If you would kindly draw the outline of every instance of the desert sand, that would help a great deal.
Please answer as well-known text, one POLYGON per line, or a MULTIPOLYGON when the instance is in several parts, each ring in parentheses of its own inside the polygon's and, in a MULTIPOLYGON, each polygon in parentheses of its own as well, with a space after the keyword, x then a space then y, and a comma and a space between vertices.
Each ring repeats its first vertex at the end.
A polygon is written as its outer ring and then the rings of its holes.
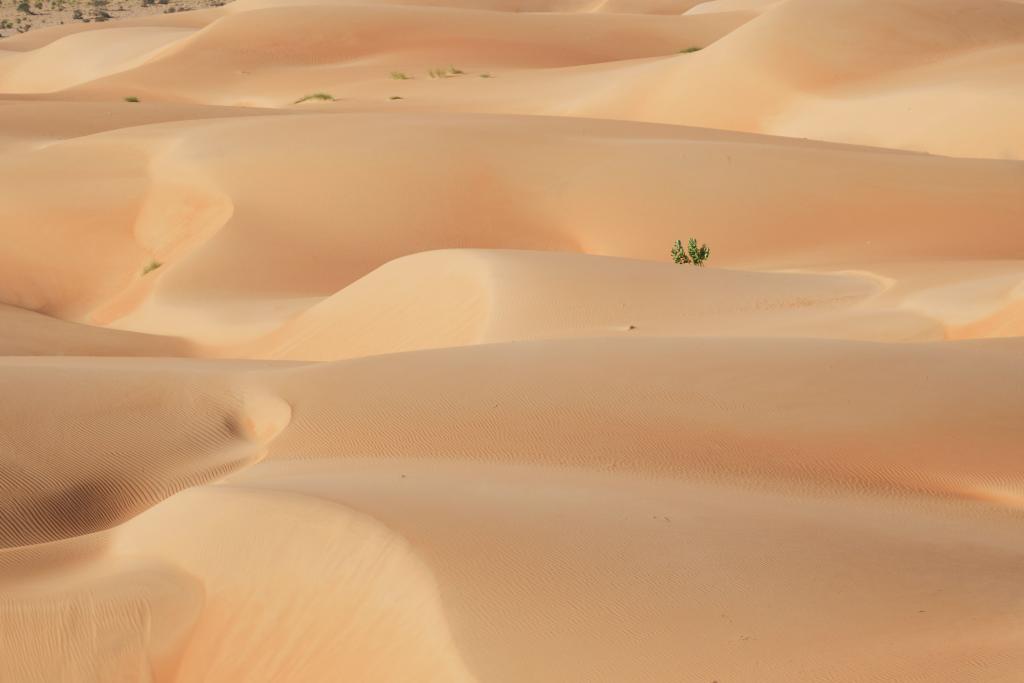
POLYGON ((1024 1, 980 0, 242 0, 183 13, 148 5, 107 22, 68 22, 0 39, 0 682, 415 682, 420 681, 757 683, 834 682, 1020 683, 1024 656, 1024 1), (704 267, 672 263, 671 244, 693 236, 713 249, 704 267))

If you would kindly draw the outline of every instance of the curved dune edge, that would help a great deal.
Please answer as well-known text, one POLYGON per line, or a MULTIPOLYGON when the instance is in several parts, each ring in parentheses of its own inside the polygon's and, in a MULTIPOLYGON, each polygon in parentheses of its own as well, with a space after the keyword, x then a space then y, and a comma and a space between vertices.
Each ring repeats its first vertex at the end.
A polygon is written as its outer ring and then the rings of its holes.
MULTIPOLYGON (((221 344, 69 323, 17 308, 0 308, 8 333, 0 348, 10 355, 179 356, 324 361, 417 350, 517 341, 582 337, 800 337, 895 342, 983 339, 1019 336, 1024 326, 1021 290, 1024 273, 1017 262, 950 262, 937 269, 908 264, 878 264, 871 270, 769 272, 682 268, 673 264, 567 253, 508 250, 441 250, 410 255, 391 261, 330 296, 298 301, 270 317, 271 305, 252 302, 253 310, 265 313, 264 325, 274 330, 242 343, 221 344)), ((157 274, 133 295, 150 294, 160 278, 157 274)), ((168 310, 148 304, 153 312, 165 315, 168 310)))
POLYGON ((5 430, 1 479, 7 494, 0 505, 0 547, 18 547, 74 537, 113 527, 179 490, 218 479, 263 457, 269 442, 286 426, 291 416, 291 406, 269 393, 250 390, 228 376, 196 374, 186 379, 173 372, 139 366, 118 372, 74 364, 34 367, 8 362, 0 364, 0 379, 5 395, 19 397, 0 408, 5 430))
MULTIPOLYGON (((163 360, 176 384, 159 386, 149 360, 38 360, 31 382, 65 381, 69 372, 92 372, 130 398, 140 378, 161 394, 162 425, 179 413, 173 399, 184 377, 202 387, 245 386, 241 408, 221 414, 228 432, 269 449, 269 459, 245 462, 221 485, 199 479, 103 534, 0 551, 0 613, 22 625, 6 642, 19 656, 3 665, 28 680, 43 680, 26 661, 54 641, 34 638, 55 613, 91 606, 63 635, 71 660, 114 677, 151 666, 160 679, 225 678, 331 680, 340 666, 372 680, 523 680, 543 660, 547 675, 661 679, 680 667, 707 674, 787 680, 789 668, 763 668, 766 652, 805 653, 805 668, 816 676, 850 678, 947 672, 1010 681, 1021 661, 1013 643, 999 636, 1015 619, 1006 599, 1016 593, 1017 520, 1024 482, 1019 456, 1022 366, 1002 341, 903 345, 801 340, 648 338, 510 343, 387 355, 320 365, 163 360), (116 657, 89 636, 100 612, 112 631, 152 623, 152 640, 119 644, 116 657), (781 593, 801 620, 780 622, 770 596, 781 593), (962 582, 962 544, 972 545, 972 573, 985 581, 962 582), (950 630, 945 614, 971 615, 972 628, 950 630), (973 459, 964 461, 958 444, 972 442, 973 459), (587 623, 589 628, 565 634, 565 623, 587 623), (875 598, 847 599, 870 588, 875 598), (779 386, 802 387, 779 398, 779 386), (696 648, 678 648, 682 633, 696 648), (47 585, 63 586, 58 602, 47 585)), ((103 469, 113 482, 153 447, 139 441, 130 459, 108 459, 103 469)), ((187 472, 186 455, 203 456, 201 439, 170 464, 187 472)), ((94 433, 118 449, 116 431, 96 425, 94 433)), ((193 400, 188 421, 216 412, 193 400)), ((75 471, 67 469, 52 481, 73 483, 75 471)), ((104 389, 92 380, 93 403, 104 389)), ((30 382, 17 391, 30 400, 30 382)))
POLYGON ((1005 629, 1013 630, 1014 616, 1004 597, 1017 594, 1013 566, 1018 541, 1015 518, 899 497, 869 502, 858 496, 805 497, 604 473, 402 459, 355 461, 339 458, 301 462, 266 461, 234 478, 231 485, 339 501, 376 516, 408 538, 437 577, 457 645, 480 680, 511 681, 528 679, 669 680, 682 669, 700 677, 791 681, 792 671, 776 659, 799 658, 802 673, 819 680, 892 680, 905 678, 1012 681, 1021 658, 1005 629), (972 548, 971 570, 991 582, 984 588, 963 581, 960 549, 965 542, 972 548), (952 628, 943 616, 953 612, 975 616, 970 628, 952 628), (785 610, 800 617, 780 620, 779 596, 785 596, 785 610))
POLYGON ((331 108, 384 110, 395 92, 406 93, 402 106, 413 109, 606 117, 736 130, 971 157, 1022 159, 1020 122, 1024 99, 1013 85, 1019 81, 1019 56, 1024 48, 1024 12, 1018 3, 1001 0, 900 0, 881 4, 868 0, 715 3, 541 2, 535 7, 491 7, 454 3, 240 2, 225 7, 175 16, 147 17, 113 24, 58 27, 4 41, 8 52, 0 62, 0 93, 73 92, 76 98, 120 99, 129 92, 164 101, 267 107, 288 106, 304 94, 319 91, 345 93, 331 108), (502 72, 500 83, 483 89, 476 78, 431 83, 426 71, 456 61, 480 73, 502 72), (417 74, 399 87, 388 76, 393 69, 417 74), (277 39, 278 32, 302 36, 301 47, 277 39), (694 54, 677 54, 690 47, 705 48, 694 54), (96 49, 116 43, 119 50, 96 49))
POLYGON ((1013 232, 1024 216, 1018 168, 1013 163, 950 159, 651 124, 449 114, 334 114, 234 118, 157 124, 55 142, 41 148, 15 151, 3 180, 22 189, 1 208, 0 232, 12 249, 0 254, 3 303, 78 322, 96 322, 131 331, 185 338, 209 346, 234 346, 261 337, 388 261, 419 251, 457 247, 555 250, 665 261, 672 241, 693 233, 715 247, 715 265, 737 268, 849 269, 852 263, 1014 259, 1020 255, 1013 232), (92 236, 87 252, 50 250, 51 240, 70 240, 83 233, 92 236), (603 164, 636 170, 623 178, 576 170, 603 164), (54 167, 82 169, 65 181, 60 196, 53 196, 54 167), (434 159, 440 154, 460 162, 437 172, 434 159), (486 178, 462 171, 480 162, 490 168, 486 178), (965 242, 959 228, 975 224, 975 239, 965 242), (791 177, 772 172, 780 165, 794 169, 791 177), (163 265, 143 274, 153 261, 163 265))
POLYGON ((272 333, 245 345, 205 349, 206 354, 240 357, 322 361, 442 347, 572 337, 688 337, 708 335, 723 337, 807 337, 896 342, 1016 336, 1024 324, 1018 294, 1024 275, 1018 263, 949 263, 941 275, 893 265, 879 267, 895 277, 864 270, 846 270, 836 273, 792 272, 760 272, 682 268, 672 264, 563 253, 518 251, 446 250, 416 254, 392 261, 285 322, 272 333))
MULTIPOLYGON (((44 578, 14 577, 0 570, 0 616, 7 627, 0 634, 5 656, 0 672, 23 681, 43 681, 71 670, 90 680, 189 680, 206 677, 269 681, 295 676, 305 680, 332 680, 339 669, 366 680, 407 680, 410 674, 427 680, 472 681, 447 633, 433 578, 403 540, 373 520, 334 504, 285 492, 246 491, 220 487, 201 487, 173 496, 108 534, 105 550, 89 562, 61 570, 53 555, 44 578), (284 640, 277 635, 291 623, 297 636, 284 640), (55 624, 60 625, 60 638, 50 637, 55 624), (396 647, 403 651, 402 659, 392 656, 396 647), (30 663, 43 658, 45 666, 30 663)), ((15 555, 41 552, 39 547, 0 552, 15 555)))
MULTIPOLYGON (((198 435, 209 418, 221 423, 206 436, 175 444, 173 431, 129 439, 132 408, 120 410, 117 430, 95 422, 78 440, 88 453, 128 451, 132 456, 87 463, 108 482, 131 481, 138 466, 172 468, 187 491, 166 490, 140 514, 122 502, 120 522, 98 546, 74 558, 54 543, 10 549, 3 555, 0 611, 23 626, 9 647, 21 654, 4 666, 42 681, 25 658, 40 653, 33 637, 57 608, 52 598, 32 601, 33 581, 63 581, 62 609, 102 609, 110 629, 133 629, 140 618, 154 625, 154 640, 121 645, 116 658, 87 636, 96 620, 66 630, 66 647, 85 672, 102 664, 110 677, 148 665, 169 681, 207 675, 268 681, 285 676, 329 681, 340 666, 375 680, 522 680, 537 660, 556 671, 659 678, 673 667, 747 677, 760 670, 761 647, 796 653, 824 620, 877 625, 878 636, 851 650, 853 635, 817 645, 806 666, 817 675, 868 676, 897 649, 905 655, 899 671, 979 671, 1004 681, 1019 661, 987 633, 1003 630, 1016 515, 1024 482, 1018 456, 1021 366, 1001 343, 898 345, 806 340, 639 338, 494 344, 304 365, 165 360, 157 370, 147 360, 40 360, 32 374, 5 367, 6 381, 27 403, 50 382, 68 386, 68 373, 90 373, 91 406, 112 386, 123 403, 154 395, 162 426, 184 419, 198 435), (781 630, 761 599, 726 601, 728 618, 709 627, 710 610, 723 610, 723 586, 748 584, 764 565, 787 582, 776 585, 811 621, 781 630), (889 597, 860 610, 832 594, 829 613, 810 608, 850 577, 850 552, 890 559, 859 565, 856 574, 889 597), (256 467, 252 455, 214 473, 188 474, 227 438, 266 448, 271 459, 256 467), (921 613, 976 614, 980 626, 953 648, 940 619, 911 639, 897 637, 921 613), (974 570, 994 591, 967 590, 946 549, 968 537, 979 547, 974 570), (542 659, 509 657, 509 622, 480 620, 481 611, 498 614, 510 603, 534 626, 513 637, 512 649, 532 648, 542 659), (777 551, 749 562, 758 545, 741 542, 752 518, 770 526, 777 551), (582 620, 590 627, 557 642, 577 657, 551 659, 543 653, 557 625, 582 620), (641 557, 664 563, 668 546, 679 560, 638 584, 625 581, 641 557), (605 535, 588 569, 568 539, 590 534, 605 535), (910 588, 892 577, 917 574, 929 563, 954 567, 910 588), (906 536, 878 535, 879 516, 902 518, 906 536), (805 545, 809 521, 830 529, 830 543, 805 545), (123 556, 150 563, 144 574, 117 574, 123 556), (596 638, 620 644, 583 663, 596 638), (739 656, 722 643, 763 641, 739 656), (683 632, 704 647, 679 650, 676 637, 683 632), (655 590, 664 600, 630 599, 631 591, 655 590), (716 588, 678 579, 691 574, 714 579, 716 588), (970 438, 975 456, 965 463, 957 446, 970 438), (231 470, 240 473, 221 486, 204 483, 231 470), (628 592, 615 595, 599 586, 621 580, 628 592), (694 544, 714 552, 705 560, 685 550, 694 544), (40 579, 26 570, 34 561, 49 567, 40 579), (538 559, 532 571, 508 554, 538 559), (195 399, 199 387, 224 409, 195 399), (778 398, 782 384, 803 388, 778 398), (640 506, 621 519, 619 505, 640 506), (501 534, 513 518, 519 533, 501 534), (493 559, 479 565, 475 551, 493 559)), ((43 495, 16 514, 40 531, 26 541, 67 537, 65 513, 53 514, 43 495)), ((38 472, 51 445, 31 428, 21 435, 38 450, 17 449, 38 472)), ((67 489, 80 477, 67 457, 49 480, 67 489)), ((786 680, 786 667, 762 674, 767 681, 786 680)), ((57 410, 54 417, 70 425, 74 429, 74 412, 57 410)), ((83 402, 65 389, 68 407, 83 402)), ((14 481, 8 490, 33 490, 14 481)))
POLYGON ((716 128, 970 157, 1022 159, 1021 112, 1019 55, 1024 54, 1024 9, 1006 0, 901 0, 879 4, 873 0, 706 3, 621 3, 537 3, 537 7, 490 7, 454 3, 240 2, 184 16, 147 17, 111 25, 58 27, 5 41, 9 51, 0 62, 0 93, 68 92, 76 99, 119 100, 131 92, 159 101, 285 108, 307 93, 335 92, 338 102, 312 106, 321 110, 414 110, 587 116, 716 128), (427 70, 459 62, 474 78, 431 80, 427 70), (398 84, 389 75, 395 69, 415 76, 398 84), (277 39, 280 32, 303 37, 294 43, 277 39), (484 85, 476 75, 499 76, 484 85), (122 46, 116 51, 96 49, 113 43, 122 46))

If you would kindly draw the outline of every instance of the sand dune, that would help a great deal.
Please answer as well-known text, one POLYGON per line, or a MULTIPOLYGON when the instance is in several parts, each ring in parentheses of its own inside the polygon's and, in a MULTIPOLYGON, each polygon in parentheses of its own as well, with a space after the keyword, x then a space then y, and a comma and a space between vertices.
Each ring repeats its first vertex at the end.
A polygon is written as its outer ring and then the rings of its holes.
MULTIPOLYGON (((176 496, 129 522, 94 562, 109 568, 125 555, 182 563, 223 606, 205 606, 177 675, 272 680, 281 674, 328 681, 330 668, 352 660, 366 678, 399 681, 412 667, 447 681, 473 674, 489 680, 520 680, 542 666, 549 675, 604 679, 669 676, 673 668, 782 681, 793 670, 764 663, 765 648, 799 653, 810 633, 845 644, 804 661, 809 675, 851 678, 939 670, 1010 680, 1019 663, 1009 642, 974 640, 1012 623, 1005 597, 1014 591, 1015 515, 1007 513, 1020 486, 1020 363, 983 345, 886 345, 790 341, 590 340, 480 346, 280 369, 241 368, 251 391, 264 392, 266 410, 248 411, 254 432, 269 440, 271 461, 219 486, 176 496), (788 596, 787 611, 807 615, 783 627, 766 596, 683 580, 692 571, 706 582, 722 572, 743 586, 764 572, 774 580, 756 585, 788 596), (969 568, 1001 597, 964 586, 954 549, 969 536, 975 558, 969 568), (847 582, 855 592, 883 586, 899 598, 857 606, 831 592, 847 582), (949 652, 948 613, 972 614, 979 627, 949 652), (590 624, 558 646, 581 658, 552 659, 545 642, 568 623, 590 624), (557 562, 533 569, 506 557, 515 542, 557 562), (534 626, 507 642, 512 617, 480 622, 480 613, 503 614, 511 609, 534 626), (770 551, 747 539, 763 526, 777 544, 770 551), (400 663, 374 654, 386 643, 409 654, 400 663), (286 541, 295 554, 283 563, 264 554, 286 541), (865 647, 893 660, 884 667, 859 655, 865 647), (925 581, 909 578, 930 566, 948 567, 925 581), (524 525, 511 538, 499 531, 511 518, 524 525), (900 519, 901 533, 878 529, 882 519, 900 519), (704 645, 682 651, 669 633, 704 645), (284 425, 276 406, 288 404, 296 417, 284 425), (339 614, 346 614, 352 635, 339 637, 339 614), (674 596, 672 602, 638 600, 649 593, 674 596), (893 643, 893 635, 910 630, 919 638, 893 643), (974 457, 964 461, 960 445, 970 440, 974 457), (829 534, 829 540, 807 545, 808 535, 829 534), (600 656, 581 657, 603 641, 600 656), (520 648, 537 654, 509 659, 520 648)), ((213 387, 240 371, 199 365, 67 361, 35 365, 30 392, 67 373, 92 373, 112 384, 126 375, 163 373, 182 378, 213 387)), ((135 597, 135 605, 169 631, 195 611, 194 598, 165 615, 156 596, 135 597)), ((232 446, 197 435, 166 446, 182 454, 232 446)), ((129 475, 140 463, 102 459, 105 481, 129 475)), ((180 412, 166 391, 157 409, 165 422, 180 412)), ((133 594, 121 589, 109 597, 115 616, 133 594)), ((27 609, 22 578, 7 609, 27 609)), ((218 415, 202 401, 193 401, 188 416, 218 415)), ((78 598, 104 589, 68 580, 78 598)), ((188 471, 188 460, 163 456, 157 463, 188 471)))
POLYGON ((34 6, 0 43, 0 681, 20 683, 382 681, 1018 682, 1024 661, 1019 644, 1024 415, 1024 98, 1024 2, 980 0, 245 0, 192 12, 171 2, 134 18, 23 29, 58 21, 60 9, 34 6), (692 236, 712 249, 705 268, 671 262, 671 246, 692 236))
POLYGON ((338 100, 327 109, 403 109, 590 116, 699 126, 903 149, 965 157, 1020 159, 1021 128, 1020 57, 1024 48, 1024 8, 1006 0, 852 0, 720 3, 658 2, 472 3, 356 3, 339 0, 240 0, 224 8, 136 18, 111 27, 57 27, 7 40, 9 53, 0 59, 0 91, 14 93, 73 91, 76 97, 108 99, 134 94, 155 100, 281 108, 312 92, 327 91, 338 100), (465 77, 430 78, 427 71, 456 65, 465 77), (116 51, 93 49, 111 40, 119 46, 116 51), (409 76, 396 83, 391 72, 409 76))
POLYGON ((179 337, 183 324, 203 333, 202 342, 237 342, 269 329, 274 316, 291 315, 304 298, 328 296, 388 260, 419 251, 450 247, 556 249, 663 261, 673 240, 693 233, 717 247, 721 265, 787 267, 927 258, 960 259, 1018 258, 1022 250, 1014 230, 1024 217, 1024 195, 1015 163, 964 161, 641 124, 514 117, 361 114, 205 120, 139 127, 78 138, 19 153, 2 183, 22 188, 0 207, 6 243, 24 245, 3 255, 4 303, 64 317, 179 337), (39 241, 70 239, 84 230, 91 235, 88 252, 49 252, 39 241), (60 195, 53 197, 53 167, 87 169, 69 176, 60 195), (439 154, 459 161, 442 173, 427 173, 439 154), (304 234, 283 252, 279 245, 297 230, 304 234), (964 240, 959 228, 974 224, 972 240, 964 240), (141 273, 154 260, 164 265, 147 276, 141 273), (792 175, 772 174, 781 165, 794 168, 792 175), (387 206, 375 201, 376 193, 390 197, 387 206), (632 174, 600 171, 633 168, 632 174), (471 170, 485 163, 486 176, 471 170))

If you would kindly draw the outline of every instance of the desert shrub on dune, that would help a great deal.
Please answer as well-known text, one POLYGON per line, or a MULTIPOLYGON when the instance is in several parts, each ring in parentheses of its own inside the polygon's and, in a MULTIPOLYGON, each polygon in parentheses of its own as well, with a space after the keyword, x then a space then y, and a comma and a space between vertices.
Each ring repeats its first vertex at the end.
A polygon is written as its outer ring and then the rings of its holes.
POLYGON ((152 260, 142 269, 142 275, 144 276, 157 269, 163 265, 162 263, 156 260, 152 260))
POLYGON ((393 71, 390 75, 392 79, 399 80, 408 80, 411 78, 406 73, 398 71, 393 71))
POLYGON ((465 71, 451 65, 446 68, 434 68, 429 70, 428 75, 432 78, 447 78, 465 74, 465 71))
POLYGON ((698 245, 696 238, 690 238, 686 246, 682 244, 681 240, 676 240, 672 248, 671 253, 673 261, 678 264, 692 264, 698 266, 703 266, 705 261, 710 257, 710 248, 705 244, 698 245))
POLYGON ((135 96, 128 96, 124 98, 125 103, 126 102, 132 103, 136 103, 141 102, 139 98, 135 96))
POLYGON ((696 52, 701 50, 703 48, 695 46, 690 47, 679 50, 679 54, 687 54, 696 52))

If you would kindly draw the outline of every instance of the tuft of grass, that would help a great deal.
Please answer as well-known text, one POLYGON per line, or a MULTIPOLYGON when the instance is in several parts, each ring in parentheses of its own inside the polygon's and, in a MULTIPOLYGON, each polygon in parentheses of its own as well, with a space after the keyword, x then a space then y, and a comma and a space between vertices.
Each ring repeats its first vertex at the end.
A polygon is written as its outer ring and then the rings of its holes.
POLYGON ((135 96, 128 96, 124 98, 125 103, 126 102, 135 103, 141 102, 139 98, 135 96))
POLYGON ((153 271, 159 268, 164 264, 156 260, 151 260, 142 270, 142 275, 144 276, 153 271))
POLYGON ((711 249, 705 244, 698 246, 697 240, 691 237, 685 248, 680 239, 676 240, 672 248, 671 253, 672 259, 677 264, 692 264, 698 266, 703 266, 704 262, 711 256, 711 249))
POLYGON ((336 100, 332 95, 322 92, 315 93, 304 96, 295 101, 295 104, 299 104, 311 100, 334 101, 336 100))
POLYGON ((696 52, 701 50, 703 48, 694 46, 679 50, 679 54, 687 54, 696 52))
POLYGON ((412 77, 403 72, 397 71, 393 71, 390 75, 391 78, 395 80, 408 80, 412 77))
POLYGON ((493 78, 492 74, 488 73, 482 73, 478 75, 481 78, 493 78))
POLYGON ((436 79, 439 78, 448 78, 459 75, 463 75, 466 73, 462 70, 451 65, 446 68, 433 68, 428 71, 428 75, 432 78, 436 79))
POLYGON ((404 99, 403 97, 399 96, 390 96, 389 99, 392 100, 400 100, 404 99))

